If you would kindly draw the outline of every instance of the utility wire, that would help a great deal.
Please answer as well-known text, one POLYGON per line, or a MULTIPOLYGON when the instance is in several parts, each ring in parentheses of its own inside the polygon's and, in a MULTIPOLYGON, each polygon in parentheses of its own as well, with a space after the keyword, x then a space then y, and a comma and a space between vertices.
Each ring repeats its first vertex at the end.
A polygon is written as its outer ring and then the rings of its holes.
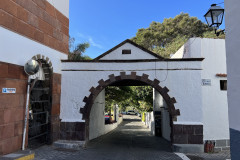
MULTIPOLYGON (((168 61, 166 62, 167 64, 167 72, 165 77, 164 80, 160 80, 159 78, 160 82, 163 82, 167 80, 168 74, 168 61)), ((155 79, 159 79, 157 77, 156 69, 157 71, 157 65, 155 60, 155 70, 154 68, 155 74, 155 79)))
POLYGON ((168 74, 168 60, 167 63, 167 72, 164 80, 161 81, 160 79, 160 82, 163 82, 167 80, 168 74))

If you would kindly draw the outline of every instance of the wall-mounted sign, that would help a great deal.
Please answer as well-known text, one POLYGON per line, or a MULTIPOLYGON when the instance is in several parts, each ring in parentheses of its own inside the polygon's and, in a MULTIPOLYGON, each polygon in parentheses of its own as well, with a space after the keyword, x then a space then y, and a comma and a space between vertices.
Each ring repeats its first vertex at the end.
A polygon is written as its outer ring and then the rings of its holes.
POLYGON ((211 79, 202 79, 202 86, 211 86, 211 79))
POLYGON ((16 88, 2 88, 2 93, 16 93, 16 88))

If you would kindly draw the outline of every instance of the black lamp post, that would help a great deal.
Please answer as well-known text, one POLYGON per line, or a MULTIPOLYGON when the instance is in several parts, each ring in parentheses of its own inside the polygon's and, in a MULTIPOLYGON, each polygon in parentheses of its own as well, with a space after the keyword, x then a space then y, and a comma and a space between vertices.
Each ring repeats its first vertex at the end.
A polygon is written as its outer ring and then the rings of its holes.
POLYGON ((215 5, 217 4, 212 4, 210 8, 206 14, 204 16, 207 22, 209 27, 214 27, 215 29, 215 33, 218 37, 220 33, 225 31, 223 30, 222 30, 219 32, 217 32, 217 30, 222 23, 224 15, 224 9, 222 7, 215 5))

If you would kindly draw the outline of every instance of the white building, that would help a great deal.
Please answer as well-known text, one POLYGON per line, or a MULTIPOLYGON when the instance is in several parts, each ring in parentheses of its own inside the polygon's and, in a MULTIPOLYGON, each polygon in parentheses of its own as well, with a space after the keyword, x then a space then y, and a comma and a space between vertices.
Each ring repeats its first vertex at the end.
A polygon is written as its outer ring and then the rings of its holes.
POLYGON ((226 86, 227 81, 226 66, 226 61, 225 40, 223 39, 191 38, 188 42, 181 47, 171 58, 196 58, 200 57, 204 58, 201 65, 202 95, 203 122, 203 130, 204 140, 210 140, 216 142, 216 148, 225 148, 230 146, 229 141, 228 109, 227 98, 227 90, 226 86))
MULTIPOLYGON (((61 128, 62 136, 66 132, 75 132, 82 135, 78 140, 87 141, 91 138, 92 132, 97 131, 98 126, 92 123, 91 115, 98 109, 94 108, 97 106, 96 99, 104 105, 104 98, 103 94, 104 88, 110 85, 151 85, 155 90, 155 108, 164 107, 162 126, 162 134, 164 138, 172 142, 176 150, 181 151, 203 151, 204 141, 208 140, 215 141, 217 148, 228 147, 229 143, 227 105, 226 91, 220 89, 220 82, 222 79, 225 84, 226 76, 226 69, 224 40, 194 38, 189 40, 171 59, 165 59, 141 47, 129 40, 123 42, 93 60, 83 61, 76 61, 62 60, 62 83, 61 106, 61 122, 65 127, 61 128), (68 126, 75 126, 78 130, 65 131, 68 126)), ((64 135, 62 139, 67 139, 64 135)))
POLYGON ((239 8, 240 6, 240 1, 236 0, 225 0, 225 11, 226 15, 225 19, 226 31, 226 51, 227 63, 228 85, 228 95, 229 117, 229 122, 231 145, 231 159, 234 160, 238 160, 240 156, 240 121, 239 114, 240 116, 240 106, 239 108, 240 100, 240 89, 239 85, 240 79, 240 66, 239 62, 240 58, 239 50, 240 38, 239 40, 240 32, 239 30, 240 22, 239 16, 240 12, 239 8))

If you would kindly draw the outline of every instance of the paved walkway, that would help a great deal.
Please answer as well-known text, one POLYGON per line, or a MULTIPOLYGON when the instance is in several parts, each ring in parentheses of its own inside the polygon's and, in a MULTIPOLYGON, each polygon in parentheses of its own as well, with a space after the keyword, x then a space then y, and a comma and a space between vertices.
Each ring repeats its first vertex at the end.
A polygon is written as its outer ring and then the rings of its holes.
POLYGON ((225 151, 224 151, 216 153, 194 153, 196 154, 192 153, 186 154, 189 159, 192 160, 229 160, 231 159, 230 152, 229 150, 225 151))
MULTIPOLYGON (((183 160, 171 151, 170 143, 163 139, 159 137, 152 136, 149 130, 143 124, 137 116, 132 116, 124 115, 124 120, 122 124, 115 130, 106 135, 100 137, 91 141, 88 145, 86 149, 75 150, 67 149, 63 149, 57 148, 53 146, 43 146, 35 150, 35 154, 36 160, 183 160)), ((190 160, 223 160, 230 159, 230 152, 228 151, 218 153, 210 154, 205 153, 191 154, 186 154, 190 160)))
POLYGON ((124 120, 120 127, 106 135, 100 137, 94 140, 89 143, 86 149, 76 150, 70 150, 54 148, 53 146, 44 146, 36 150, 35 151, 35 156, 37 160, 62 160, 66 159, 77 160, 113 160, 159 160, 180 160, 182 159, 171 151, 170 143, 163 139, 159 137, 152 136, 149 130, 143 124, 137 116, 129 116, 125 115, 124 120))

